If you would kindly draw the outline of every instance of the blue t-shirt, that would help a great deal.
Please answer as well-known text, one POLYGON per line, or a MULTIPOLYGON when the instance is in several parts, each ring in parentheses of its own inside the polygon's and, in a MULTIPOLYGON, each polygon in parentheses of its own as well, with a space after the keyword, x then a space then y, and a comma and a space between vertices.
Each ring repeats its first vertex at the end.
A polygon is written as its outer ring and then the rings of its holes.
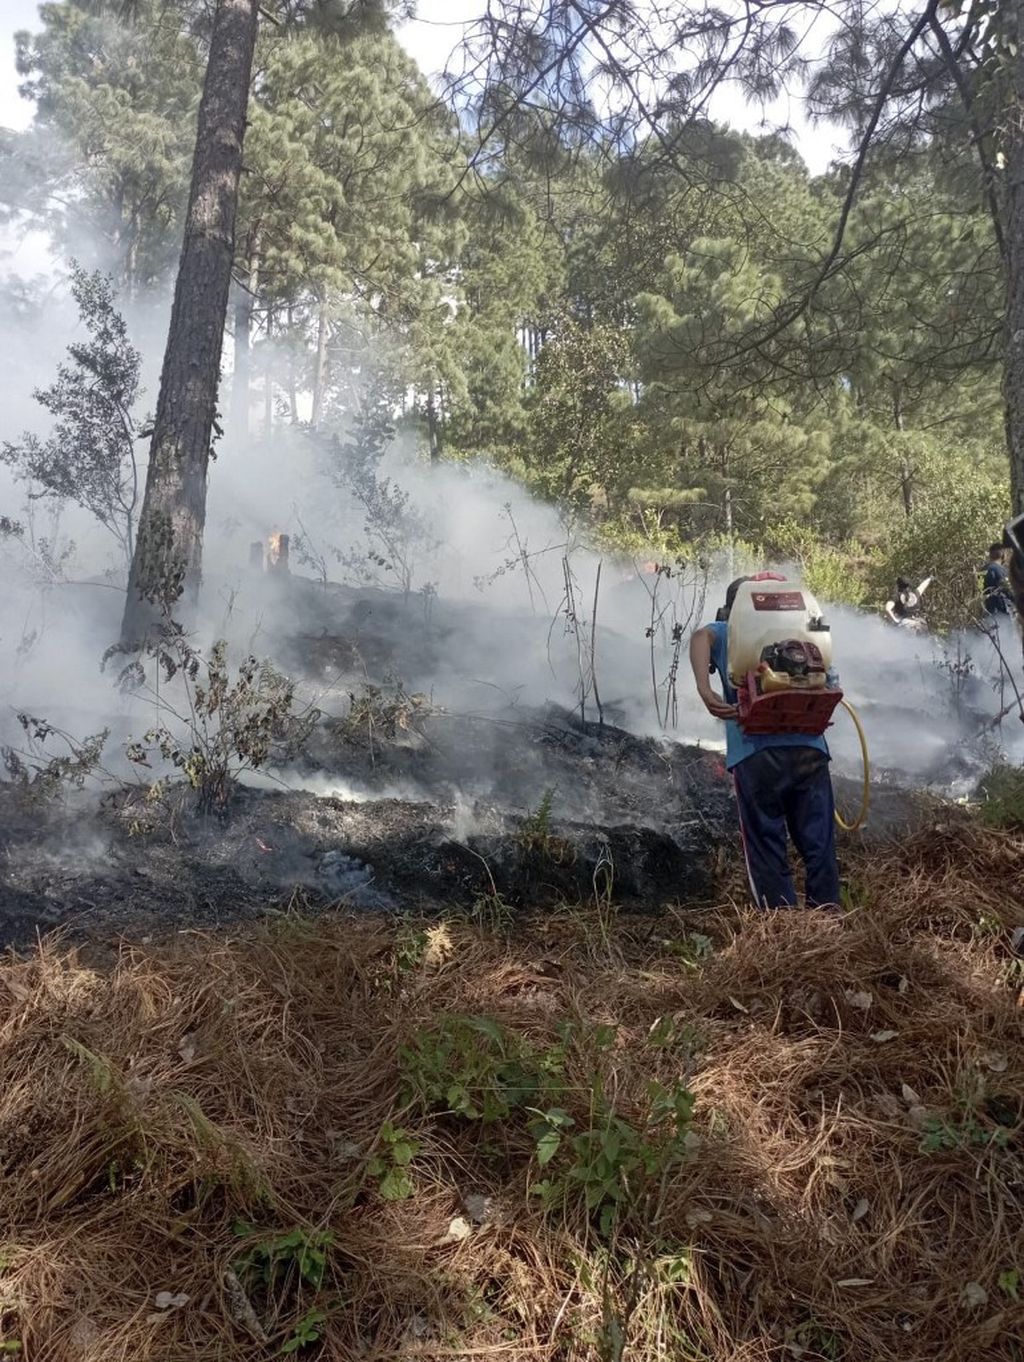
MULTIPOLYGON (((726 768, 731 769, 756 752, 767 748, 784 747, 814 747, 829 756, 828 746, 822 735, 787 733, 749 736, 744 734, 737 721, 729 719, 726 723, 726 768)), ((727 646, 728 623, 723 621, 714 621, 705 626, 712 635, 711 661, 713 671, 717 672, 721 680, 723 696, 729 704, 736 704, 738 694, 728 679, 727 646)))
POLYGON ((991 614, 1000 613, 1008 613, 1008 600, 1009 594, 1008 575, 1004 566, 998 562, 989 562, 984 573, 983 586, 984 602, 986 611, 991 614))

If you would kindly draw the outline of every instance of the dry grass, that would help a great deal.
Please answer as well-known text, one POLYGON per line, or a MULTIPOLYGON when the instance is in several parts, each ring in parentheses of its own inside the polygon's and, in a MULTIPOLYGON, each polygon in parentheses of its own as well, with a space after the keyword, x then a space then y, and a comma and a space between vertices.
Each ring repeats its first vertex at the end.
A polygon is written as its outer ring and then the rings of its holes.
POLYGON ((735 910, 600 922, 587 910, 531 923, 507 942, 463 924, 286 923, 255 938, 188 937, 154 950, 126 949, 114 966, 94 969, 57 943, 0 968, 0 1339, 30 1362, 237 1362, 279 1355, 304 1317, 320 1338, 297 1352, 304 1359, 689 1359, 742 1362, 771 1358, 979 1361, 1024 1357, 1024 1177, 1021 971, 1010 950, 1010 929, 1024 920, 1024 841, 967 828, 918 840, 908 860, 875 858, 860 868, 854 909, 841 921, 792 913, 760 918, 735 910), (490 1124, 400 1106, 400 1047, 451 1013, 495 1017, 536 1054, 550 1053, 566 1020, 573 1028, 562 1048, 562 1104, 584 1130, 595 1107, 595 1082, 617 1115, 639 1127, 650 1080, 688 1083, 697 1101, 688 1154, 663 1177, 637 1181, 607 1235, 573 1195, 549 1212, 529 1189, 541 1177, 527 1111, 490 1124), (411 1197, 388 1202, 379 1193, 386 1121, 415 1138, 411 1197), (304 1281, 294 1245, 260 1281, 261 1250, 297 1228, 315 1258, 304 1281), (485 1225, 444 1242, 469 1193, 494 1199, 485 1225), (695 929, 715 942, 705 959, 692 949, 695 929), (158 1308, 161 1291, 188 1300, 158 1308))

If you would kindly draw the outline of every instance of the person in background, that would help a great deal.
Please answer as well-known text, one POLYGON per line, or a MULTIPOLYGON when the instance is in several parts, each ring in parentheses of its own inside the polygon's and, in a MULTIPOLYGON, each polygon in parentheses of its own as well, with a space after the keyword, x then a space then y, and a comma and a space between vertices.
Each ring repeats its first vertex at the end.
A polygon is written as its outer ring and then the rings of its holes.
POLYGON ((895 625, 915 629, 923 626, 921 598, 934 579, 930 576, 922 580, 915 591, 906 577, 899 577, 896 582, 896 586, 892 596, 885 604, 885 614, 895 625))
POLYGON ((994 616, 1007 615, 1011 612, 1012 596, 1007 570, 1003 561, 1002 544, 994 543, 989 546, 988 558, 983 577, 983 603, 986 613, 994 616))
POLYGON ((840 881, 835 845, 834 799, 829 770, 830 754, 823 736, 808 734, 745 735, 738 722, 737 695, 730 682, 727 652, 728 620, 739 586, 750 578, 742 577, 731 583, 715 621, 695 631, 691 638, 690 657, 698 693, 708 712, 726 724, 726 767, 732 773, 738 806, 741 838, 752 899, 757 907, 771 909, 797 906, 798 900, 788 857, 787 832, 798 852, 806 871, 806 902, 808 907, 835 907, 840 903, 840 881), (721 695, 711 686, 711 674, 718 673, 721 695))

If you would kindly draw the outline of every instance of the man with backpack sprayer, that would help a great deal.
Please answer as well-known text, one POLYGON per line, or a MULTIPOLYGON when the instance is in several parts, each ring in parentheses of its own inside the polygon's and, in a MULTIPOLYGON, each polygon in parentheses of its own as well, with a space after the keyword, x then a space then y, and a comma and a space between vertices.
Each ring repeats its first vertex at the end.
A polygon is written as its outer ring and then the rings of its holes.
MULTIPOLYGON (((788 860, 787 831, 806 870, 806 902, 809 907, 836 908, 841 896, 835 844, 835 806, 829 768, 830 754, 823 735, 837 705, 845 704, 836 674, 831 669, 831 634, 813 597, 772 572, 733 581, 715 621, 693 632, 689 653, 699 696, 711 714, 726 723, 726 765, 733 775, 749 885, 755 906, 768 909, 797 906, 798 900, 788 860), (718 673, 723 693, 716 692, 709 681, 712 673, 718 673)), ((866 750, 858 722, 865 763, 864 803, 855 827, 866 817, 868 784, 866 750)))

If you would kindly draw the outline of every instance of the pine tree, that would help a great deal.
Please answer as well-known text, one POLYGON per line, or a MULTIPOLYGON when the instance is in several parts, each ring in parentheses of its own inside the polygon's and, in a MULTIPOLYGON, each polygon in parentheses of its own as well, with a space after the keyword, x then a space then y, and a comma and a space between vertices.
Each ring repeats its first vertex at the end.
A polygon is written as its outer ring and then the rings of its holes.
POLYGON ((95 13, 70 0, 43 6, 39 33, 17 35, 17 65, 25 96, 37 102, 32 128, 12 138, 3 156, 0 197, 10 209, 47 227, 59 252, 94 252, 90 262, 112 271, 129 299, 165 279, 172 265, 186 195, 190 134, 199 94, 197 44, 191 32, 187 5, 176 15, 165 14, 158 0, 140 0, 136 23, 125 25, 112 13, 95 13))
POLYGON ((129 578, 121 643, 132 648, 144 639, 161 607, 166 608, 183 591, 197 592, 201 562, 208 464, 216 414, 222 340, 233 264, 235 218, 251 72, 259 15, 258 0, 217 0, 203 93, 199 108, 189 201, 153 432, 143 505, 129 578))

